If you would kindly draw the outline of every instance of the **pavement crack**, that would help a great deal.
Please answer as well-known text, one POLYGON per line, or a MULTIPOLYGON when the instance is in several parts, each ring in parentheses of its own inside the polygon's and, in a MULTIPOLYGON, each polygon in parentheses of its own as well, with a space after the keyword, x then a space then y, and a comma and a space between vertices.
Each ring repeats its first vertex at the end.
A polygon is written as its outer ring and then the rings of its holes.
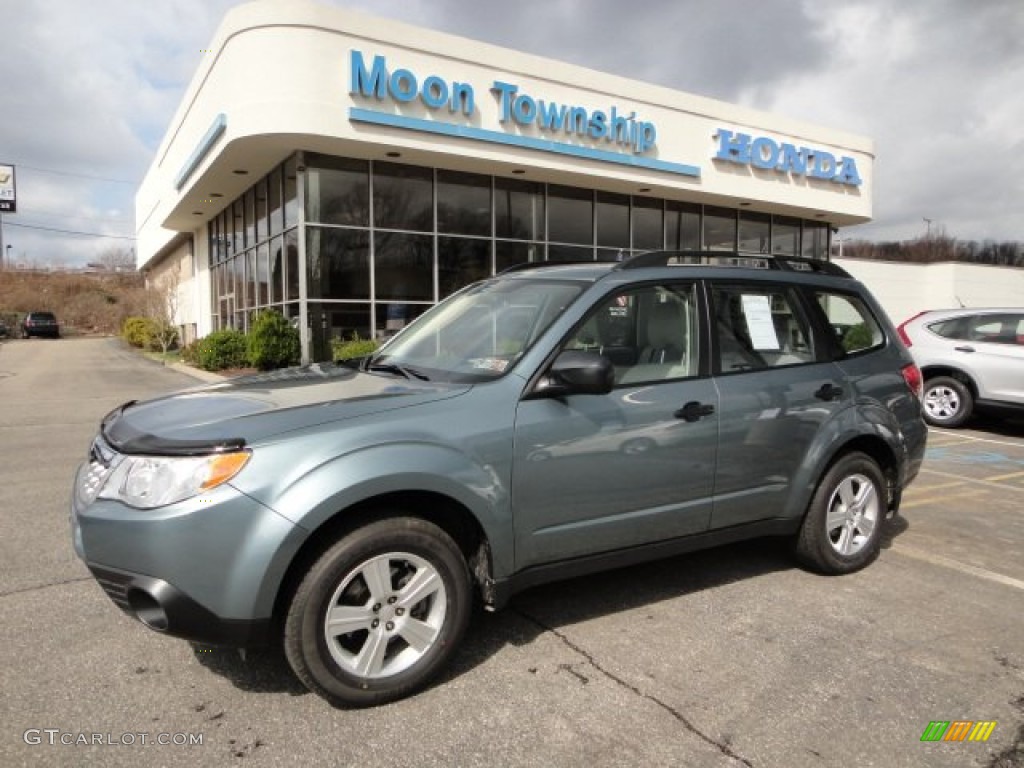
POLYGON ((12 590, 5 592, 0 592, 0 599, 30 592, 38 591, 64 585, 93 580, 93 576, 87 576, 71 578, 60 581, 26 587, 12 590))
MULTIPOLYGON (((534 616, 518 608, 511 608, 512 611, 541 629, 555 636, 567 647, 582 657, 599 673, 620 687, 652 703, 665 711, 680 723, 692 734, 715 748, 724 755, 748 767, 753 768, 753 763, 734 751, 728 743, 718 741, 702 731, 680 711, 615 674, 601 665, 590 653, 578 645, 557 629, 534 616)), ((566 668, 570 673, 569 665, 560 665, 560 669, 566 668)))

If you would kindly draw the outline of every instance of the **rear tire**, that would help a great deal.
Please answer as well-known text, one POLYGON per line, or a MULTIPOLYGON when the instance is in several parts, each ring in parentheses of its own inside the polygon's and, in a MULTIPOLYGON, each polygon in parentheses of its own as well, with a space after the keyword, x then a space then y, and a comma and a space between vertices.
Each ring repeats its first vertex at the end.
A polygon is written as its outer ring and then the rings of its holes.
POLYGON ((968 387, 958 379, 951 377, 936 377, 925 382, 923 396, 924 416, 927 423, 936 427, 956 428, 965 423, 973 411, 973 397, 968 387))
POLYGON ((838 459, 825 474, 813 496, 796 540, 796 553, 799 560, 812 570, 831 575, 851 573, 864 567, 876 558, 880 550, 881 535, 887 509, 886 483, 882 471, 873 459, 861 452, 851 452, 838 459))
POLYGON ((358 529, 331 546, 312 566, 300 584, 290 604, 285 621, 284 650, 293 671, 309 689, 334 704, 359 707, 376 705, 404 697, 422 687, 446 665, 465 633, 471 613, 470 576, 466 562, 454 541, 438 527, 418 518, 389 518, 358 529))

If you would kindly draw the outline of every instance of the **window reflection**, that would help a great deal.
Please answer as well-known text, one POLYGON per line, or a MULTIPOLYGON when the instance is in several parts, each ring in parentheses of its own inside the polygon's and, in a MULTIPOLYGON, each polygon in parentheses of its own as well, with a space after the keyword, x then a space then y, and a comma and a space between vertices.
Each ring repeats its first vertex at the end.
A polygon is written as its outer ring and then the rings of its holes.
POLYGON ((374 170, 373 203, 374 207, 374 223, 376 227, 421 231, 433 231, 433 173, 432 169, 386 163, 375 163, 374 170))
POLYGON ((434 300, 433 279, 433 236, 385 232, 376 232, 374 236, 376 295, 378 299, 434 300))
POLYGON ((491 265, 490 240, 447 237, 438 237, 438 268, 439 298, 443 298, 462 287, 492 274, 491 265))
POLYGON ((593 244, 593 229, 594 209, 593 194, 591 190, 550 185, 548 193, 549 199, 549 240, 555 242, 586 244, 593 244))
POLYGON ((528 240, 540 240, 544 238, 545 213, 544 188, 542 184, 511 179, 495 178, 495 215, 496 235, 501 238, 528 240))
POLYGON ((669 200, 666 204, 665 217, 665 248, 671 250, 699 250, 701 246, 700 211, 700 205, 680 203, 669 200))
POLYGON ((482 175, 439 170, 437 174, 437 232, 487 236, 491 234, 491 200, 490 177, 482 175))
POLYGON ((640 250, 658 250, 664 247, 663 204, 661 200, 645 198, 634 198, 632 212, 632 238, 633 248, 640 250))
POLYGON ((370 299, 369 236, 365 230, 309 227, 307 231, 307 293, 310 298, 337 299, 370 299))
POLYGON ((736 211, 728 208, 704 207, 703 217, 704 248, 711 250, 736 250, 736 240, 737 226, 736 211))
POLYGON ((369 164, 365 161, 332 158, 316 155, 308 159, 309 166, 306 172, 306 217, 309 222, 359 226, 369 226, 369 164))

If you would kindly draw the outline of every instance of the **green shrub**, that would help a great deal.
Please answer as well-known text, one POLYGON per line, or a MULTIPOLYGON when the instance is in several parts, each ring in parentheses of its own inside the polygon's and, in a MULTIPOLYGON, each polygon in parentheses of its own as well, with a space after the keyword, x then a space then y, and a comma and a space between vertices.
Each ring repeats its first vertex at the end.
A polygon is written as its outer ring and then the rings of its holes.
POLYGON ((362 357, 372 354, 379 347, 379 343, 372 339, 361 339, 357 332, 353 332, 351 338, 347 340, 343 339, 331 339, 333 361, 339 361, 362 357))
POLYGON ((869 348, 873 345, 874 341, 872 332, 865 323, 858 323, 847 330, 842 339, 842 346, 846 352, 853 352, 869 348))
POLYGON ((252 365, 262 370, 267 370, 297 364, 300 358, 300 344, 299 333, 281 313, 273 310, 266 310, 259 313, 255 319, 247 338, 248 359, 252 365))
POLYGON ((146 348, 151 345, 156 333, 156 325, 151 319, 137 316, 133 316, 125 319, 122 324, 121 333, 126 342, 132 346, 140 348, 146 348))
POLYGON ((181 358, 183 362, 189 365, 195 366, 199 366, 199 356, 201 340, 196 340, 182 347, 181 352, 181 358))
POLYGON ((216 371, 231 368, 247 367, 249 364, 245 334, 240 331, 232 329, 223 329, 211 333, 198 342, 197 362, 199 367, 205 370, 216 371))

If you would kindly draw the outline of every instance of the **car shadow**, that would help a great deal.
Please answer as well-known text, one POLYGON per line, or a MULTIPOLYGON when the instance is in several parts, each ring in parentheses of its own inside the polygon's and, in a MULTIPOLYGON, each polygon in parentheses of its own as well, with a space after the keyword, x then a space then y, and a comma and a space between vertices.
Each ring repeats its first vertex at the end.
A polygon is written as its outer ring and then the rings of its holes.
MULTIPOLYGON (((470 672, 510 645, 523 648, 545 633, 559 630, 564 626, 653 605, 663 601, 798 567, 787 540, 767 537, 534 587, 515 596, 506 610, 492 614, 478 608, 473 616, 467 635, 449 666, 427 689, 435 688, 470 672)), ((248 652, 245 659, 235 650, 191 644, 197 660, 204 668, 229 680, 236 688, 253 693, 285 693, 296 697, 309 693, 293 674, 280 648, 248 652)), ((900 517, 886 523, 882 541, 883 548, 889 548, 893 538, 907 529, 907 521, 900 517)))
POLYGON ((992 411, 984 413, 976 413, 965 426, 969 428, 999 436, 1024 439, 1024 416, 1018 412, 1003 411, 1003 412, 992 411))

